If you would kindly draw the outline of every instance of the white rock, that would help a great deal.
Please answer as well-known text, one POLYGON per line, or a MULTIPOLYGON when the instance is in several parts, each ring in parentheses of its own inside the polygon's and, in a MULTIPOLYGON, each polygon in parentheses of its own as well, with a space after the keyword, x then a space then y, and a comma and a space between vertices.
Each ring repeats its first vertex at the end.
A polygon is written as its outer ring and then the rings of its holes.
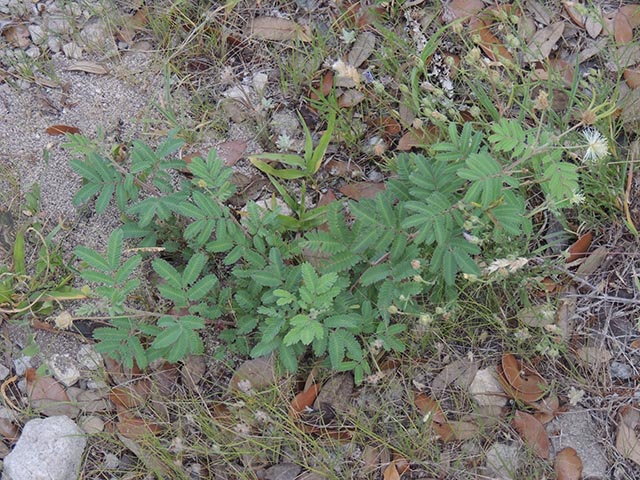
POLYGON ((0 380, 3 380, 7 378, 10 373, 10 369, 5 366, 2 364, 0 364, 0 380))
POLYGON ((80 428, 69 418, 65 416, 58 416, 42 419, 34 419, 26 423, 19 439, 13 450, 4 460, 4 468, 2 480, 67 480, 77 478, 83 452, 86 445, 86 438, 80 428))
POLYGON ((53 33, 62 34, 70 33, 72 28, 71 21, 70 23, 69 19, 63 16, 52 16, 47 18, 46 25, 46 30, 53 33))
POLYGON ((489 475, 497 480, 515 480, 520 458, 519 453, 519 447, 515 445, 510 445, 499 443, 494 443, 487 452, 486 457, 486 466, 489 471, 489 475))
POLYGON ((47 45, 49 49, 51 52, 56 53, 60 52, 61 48, 61 42, 59 38, 55 37, 49 37, 47 41, 47 45))
POLYGON ((47 363, 52 372, 54 377, 60 382, 66 386, 69 387, 75 384, 80 379, 80 372, 78 367, 70 355, 64 354, 53 354, 47 363))
POLYGON ((78 351, 76 358, 81 365, 89 370, 93 371, 99 369, 103 364, 102 356, 98 353, 92 345, 82 345, 78 351))
POLYGON ((62 46, 62 50, 65 55, 66 56, 71 59, 75 59, 77 60, 82 58, 83 53, 82 48, 72 41, 62 46))
POLYGON ((28 368, 32 368, 31 361, 31 356, 24 356, 13 360, 15 373, 19 376, 23 376, 28 368))
POLYGON ((28 28, 31 38, 34 44, 39 45, 46 41, 46 35, 40 25, 30 25, 26 28, 28 28))
POLYGON ((39 57, 41 53, 40 48, 36 46, 32 46, 25 51, 26 56, 30 58, 35 59, 39 57))
POLYGON ((491 405, 504 406, 507 402, 507 398, 493 368, 487 368, 478 371, 473 381, 469 387, 469 393, 476 401, 481 406, 491 405))

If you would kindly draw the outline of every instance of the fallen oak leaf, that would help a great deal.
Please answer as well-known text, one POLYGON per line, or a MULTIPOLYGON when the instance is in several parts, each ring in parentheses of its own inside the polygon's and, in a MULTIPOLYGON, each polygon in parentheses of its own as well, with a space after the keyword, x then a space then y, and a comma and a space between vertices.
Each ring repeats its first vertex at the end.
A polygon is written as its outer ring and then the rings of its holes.
POLYGON ((401 476, 397 469, 397 468, 395 464, 395 460, 392 460, 388 466, 385 469, 383 473, 383 480, 400 480, 401 476))
POLYGON ((566 259, 566 263, 571 263, 580 258, 584 257, 590 246, 593 239, 593 232, 588 232, 577 239, 567 250, 569 254, 568 258, 566 259))
POLYGON ((292 401, 290 406, 291 416, 296 419, 308 408, 312 407, 318 395, 320 389, 319 385, 314 383, 307 388, 303 391, 297 394, 292 401))
POLYGON ((619 415, 618 428, 616 439, 615 447, 618 452, 625 457, 640 465, 640 442, 635 431, 640 423, 640 411, 630 405, 625 405, 621 410, 619 415))
POLYGON ((109 73, 108 69, 102 65, 96 62, 88 61, 79 61, 74 63, 69 67, 65 68, 65 70, 70 71, 78 71, 100 75, 105 75, 109 73))
POLYGON ((516 411, 512 423, 513 427, 520 435, 525 444, 535 453, 543 459, 547 459, 549 455, 550 442, 546 431, 542 423, 532 415, 520 411, 516 411))
POLYGON ((581 460, 577 454, 576 450, 570 447, 566 447, 557 454, 554 464, 554 472, 555 470, 557 480, 580 480, 582 476, 583 465, 581 460))
POLYGON ((414 403, 423 416, 423 422, 426 423, 430 422, 430 425, 434 432, 442 441, 447 442, 454 439, 455 435, 444 414, 437 402, 423 393, 419 393, 414 399, 414 403))
POLYGON ((46 129, 46 133, 53 136, 56 135, 64 135, 68 133, 75 134, 80 134, 80 129, 76 127, 72 126, 64 125, 52 125, 46 129))
POLYGON ((118 421, 116 425, 117 431, 124 436, 131 439, 139 439, 145 436, 158 434, 163 430, 161 426, 155 423, 149 422, 141 418, 128 414, 122 413, 118 415, 118 421))
POLYGON ((298 40, 303 42, 307 42, 311 41, 311 37, 308 26, 303 26, 291 20, 275 17, 264 16, 256 17, 251 23, 250 31, 253 37, 258 39, 274 41, 285 41, 298 40))

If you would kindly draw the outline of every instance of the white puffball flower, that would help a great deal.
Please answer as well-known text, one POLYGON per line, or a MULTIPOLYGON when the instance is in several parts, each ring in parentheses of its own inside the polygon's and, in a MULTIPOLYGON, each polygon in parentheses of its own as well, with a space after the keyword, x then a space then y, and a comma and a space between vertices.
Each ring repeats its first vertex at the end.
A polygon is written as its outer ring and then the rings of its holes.
POLYGON ((588 163, 595 163, 599 160, 605 158, 609 155, 608 140, 597 130, 593 128, 588 128, 581 131, 587 142, 587 148, 583 158, 583 162, 588 163))

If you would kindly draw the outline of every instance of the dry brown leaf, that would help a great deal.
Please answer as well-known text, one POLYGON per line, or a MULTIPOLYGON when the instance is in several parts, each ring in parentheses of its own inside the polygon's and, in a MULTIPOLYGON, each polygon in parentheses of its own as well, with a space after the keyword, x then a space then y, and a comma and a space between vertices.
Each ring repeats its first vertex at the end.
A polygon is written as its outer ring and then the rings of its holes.
POLYGON ((9 26, 5 28, 3 34, 8 42, 15 47, 20 48, 24 48, 28 47, 31 43, 30 36, 28 29, 25 25, 21 24, 15 24, 9 26))
POLYGON ((536 403, 529 404, 538 411, 534 415, 543 425, 549 423, 557 415, 560 410, 560 404, 557 395, 553 394, 548 397, 543 399, 536 403))
POLYGON ((384 183, 360 182, 354 182, 356 183, 347 184, 341 187, 339 190, 342 194, 352 199, 357 200, 364 198, 374 198, 379 192, 384 191, 386 187, 384 183))
POLYGON ((371 55, 375 49, 376 41, 375 35, 371 32, 361 32, 358 36, 347 57, 347 63, 355 68, 360 67, 371 55))
POLYGON ((414 403, 423 416, 423 420, 425 423, 430 422, 430 425, 434 432, 442 441, 447 442, 454 439, 454 432, 437 402, 423 393, 419 393, 414 399, 414 403))
POLYGON ((574 448, 568 447, 564 447, 557 455, 554 464, 554 472, 555 470, 557 480, 580 480, 582 477, 582 462, 574 448))
POLYGON ((10 420, 6 418, 0 418, 0 434, 6 441, 12 442, 18 439, 19 435, 19 431, 16 425, 10 420))
POLYGON ((461 420, 459 421, 449 421, 448 425, 451 429, 453 433, 453 438, 456 440, 463 441, 471 439, 476 437, 480 434, 480 429, 478 425, 472 422, 468 421, 461 420))
POLYGON ((581 276, 585 276, 593 274, 601 265, 607 257, 609 253, 608 249, 605 246, 599 247, 586 257, 582 264, 578 268, 576 271, 576 275, 581 276))
POLYGON ((222 159, 226 166, 233 166, 242 158, 243 154, 247 147, 247 141, 230 140, 217 145, 216 150, 218 157, 222 159))
POLYGON ((623 76, 627 84, 631 89, 637 89, 640 85, 640 66, 632 68, 628 68, 623 71, 623 76))
POLYGON ((632 28, 637 28, 640 24, 640 5, 634 4, 623 5, 619 10, 618 13, 624 14, 626 16, 629 23, 632 28))
POLYGON ((342 108, 349 108, 354 106, 360 103, 365 99, 365 95, 361 92, 357 90, 351 89, 345 92, 339 97, 338 102, 338 106, 342 108))
POLYGON ((116 407, 120 411, 135 408, 144 404, 145 398, 135 391, 131 385, 126 385, 122 386, 119 386, 112 388, 109 394, 109 399, 116 407))
POLYGON ((121 414, 118 415, 118 420, 116 427, 118 432, 125 437, 132 439, 139 439, 147 435, 153 434, 154 435, 160 433, 162 430, 161 426, 155 423, 149 422, 141 418, 128 414, 121 414))
POLYGON ((396 461, 392 461, 385 469, 383 473, 383 480, 400 480, 401 476, 396 467, 395 462, 396 461))
POLYGON ((506 393, 513 397, 514 399, 525 402, 535 402, 544 396, 547 388, 547 382, 534 370, 524 365, 511 354, 504 354, 502 358, 501 364, 497 366, 497 371, 506 393))
POLYGON ((547 59, 557 42, 561 37, 564 31, 565 23, 561 21, 552 24, 536 32, 528 44, 528 48, 523 57, 524 61, 530 63, 547 59))
POLYGON ((567 290, 566 295, 559 299, 556 314, 556 322, 555 322, 559 329, 563 340, 569 339, 573 332, 574 326, 574 316, 577 306, 576 289, 574 285, 570 285, 567 290))
POLYGON ((621 44, 630 43, 633 39, 633 29, 630 22, 628 17, 623 11, 619 10, 614 18, 614 36, 616 43, 621 44))
POLYGON ((46 129, 46 133, 53 136, 56 135, 64 135, 68 133, 75 134, 80 133, 80 129, 76 127, 72 126, 64 125, 52 125, 46 129))
POLYGON ((399 140, 396 149, 398 151, 408 151, 416 147, 423 147, 435 142, 437 132, 437 128, 432 125, 426 129, 422 129, 413 128, 403 135, 399 140))
POLYGON ((254 38, 273 41, 288 41, 297 40, 305 42, 311 41, 311 37, 307 26, 303 26, 291 20, 276 17, 262 16, 254 19, 251 23, 251 34, 254 38))
POLYGON ((630 348, 635 349, 639 349, 640 347, 640 338, 633 340, 629 345, 630 348))
POLYGON ((290 407, 291 413, 294 418, 298 418, 300 414, 308 408, 312 407, 318 395, 319 391, 319 385, 314 383, 305 390, 297 394, 292 401, 290 407))
POLYGON ((550 442, 546 431, 543 425, 533 416, 524 412, 516 411, 512 423, 515 429, 520 435, 525 444, 535 453, 542 458, 547 459, 549 455, 550 442))
POLYGON ((576 3, 575 1, 564 1, 563 4, 564 7, 571 20, 577 25, 582 28, 586 27, 585 26, 586 17, 575 7, 576 3))
POLYGON ((586 346, 577 349, 576 355, 579 360, 593 369, 598 369, 603 364, 607 364, 614 356, 605 348, 590 346, 586 346))
POLYGON ((500 41, 491 31, 489 24, 484 20, 477 17, 472 17, 469 25, 472 34, 478 34, 480 38, 479 46, 490 59, 495 62, 512 63, 514 58, 500 41))
POLYGON ((361 167, 353 161, 343 161, 335 159, 330 159, 323 167, 330 175, 350 179, 363 177, 364 173, 361 167))
POLYGON ((636 429, 640 423, 640 411, 630 405, 625 405, 620 412, 619 416, 618 427, 615 446, 619 453, 625 457, 640 465, 640 441, 636 434, 636 429))
POLYGON ((597 15, 591 15, 587 16, 585 23, 585 28, 588 34, 594 39, 599 36, 603 29, 603 25, 604 21, 599 7, 597 7, 597 15))
POLYGON ((590 246, 593 239, 593 232, 589 232, 584 234, 569 247, 568 250, 569 255, 565 263, 570 263, 576 260, 585 256, 590 246))
POLYGON ((552 14, 549 7, 536 0, 528 0, 526 3, 526 8, 532 13, 534 18, 540 23, 544 25, 550 25, 552 18, 552 14))
POLYGON ((232 390, 239 391, 246 393, 251 390, 259 390, 274 384, 276 380, 275 364, 272 356, 266 356, 248 360, 238 367, 235 372, 230 381, 230 387, 232 390))
POLYGON ((464 389, 468 388, 468 387, 474 379, 478 369, 478 365, 465 358, 461 358, 445 366, 436 376, 431 383, 431 389, 434 394, 438 395, 443 392, 446 387, 455 382, 459 386, 464 389))
POLYGON ((482 0, 453 0, 450 2, 446 3, 442 17, 443 17, 443 22, 448 24, 456 20, 469 18, 476 14, 485 8, 485 6, 482 0))
POLYGON ((105 75, 109 73, 108 69, 106 67, 99 63, 91 61, 79 61, 74 63, 69 67, 64 70, 71 71, 78 71, 100 75, 105 75))
POLYGON ((50 400, 56 402, 69 402, 70 400, 63 386, 52 377, 46 376, 37 376, 35 368, 28 368, 25 374, 27 385, 27 394, 30 400, 50 400))
POLYGON ((387 465, 390 461, 390 456, 389 451, 386 447, 367 444, 365 446, 360 460, 363 465, 362 469, 364 474, 378 476, 381 469, 381 465, 387 465))
POLYGON ((203 356, 199 355, 189 355, 185 360, 180 372, 183 383, 192 390, 197 390, 197 386, 204 376, 207 370, 206 362, 203 356))

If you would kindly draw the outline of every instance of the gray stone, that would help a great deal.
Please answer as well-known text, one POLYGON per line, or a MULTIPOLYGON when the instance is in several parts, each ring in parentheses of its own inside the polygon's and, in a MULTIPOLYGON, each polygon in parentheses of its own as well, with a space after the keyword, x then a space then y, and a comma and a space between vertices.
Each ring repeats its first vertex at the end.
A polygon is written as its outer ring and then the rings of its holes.
POLYGON ((520 463, 520 448, 516 445, 510 444, 494 443, 489 449, 486 454, 486 467, 488 475, 498 480, 514 480, 520 463))
POLYGON ((2 480, 68 480, 77 478, 83 452, 86 445, 86 438, 81 430, 72 420, 65 416, 58 416, 41 419, 35 419, 27 422, 17 443, 12 452, 5 458, 2 480))
POLYGON ((605 455, 605 446, 601 443, 603 438, 588 410, 577 408, 561 414, 546 426, 549 433, 554 452, 558 452, 567 446, 575 449, 583 464, 583 478, 594 480, 607 478, 607 459, 605 455))
POLYGON ((47 363, 53 374, 56 379, 67 387, 74 385, 80 379, 80 371, 74 360, 69 355, 61 354, 53 354, 47 363))
POLYGON ((0 364, 0 380, 3 380, 7 378, 10 373, 10 369, 5 366, 6 365, 0 364))
POLYGON ((23 376, 28 368, 32 368, 31 360, 31 356, 24 356, 13 360, 15 373, 19 376, 23 376))
POLYGON ((62 50, 67 58, 74 59, 78 60, 82 58, 83 53, 82 48, 73 42, 69 42, 62 46, 62 50))
POLYGON ((97 370, 99 368, 103 365, 102 357, 95 349, 92 345, 82 345, 77 353, 76 358, 79 364, 91 371, 97 370))
POLYGON ((67 17, 61 16, 52 16, 47 19, 46 24, 46 30, 53 33, 62 34, 70 33, 72 27, 71 23, 67 17))
POLYGON ((43 30, 41 26, 37 25, 30 25, 26 28, 28 28, 31 38, 34 44, 39 45, 46 41, 46 35, 43 30))
POLYGON ((615 361, 610 364, 610 373, 612 378, 622 380, 627 380, 635 376, 633 369, 630 365, 615 361))
POLYGON ((55 37, 49 37, 47 41, 47 45, 49 49, 52 53, 56 53, 60 52, 61 48, 61 41, 59 38, 55 37))
POLYGON ((102 19, 97 19, 91 21, 86 24, 80 33, 80 37, 81 45, 89 52, 100 52, 104 50, 110 50, 114 49, 114 42, 108 27, 102 19))

